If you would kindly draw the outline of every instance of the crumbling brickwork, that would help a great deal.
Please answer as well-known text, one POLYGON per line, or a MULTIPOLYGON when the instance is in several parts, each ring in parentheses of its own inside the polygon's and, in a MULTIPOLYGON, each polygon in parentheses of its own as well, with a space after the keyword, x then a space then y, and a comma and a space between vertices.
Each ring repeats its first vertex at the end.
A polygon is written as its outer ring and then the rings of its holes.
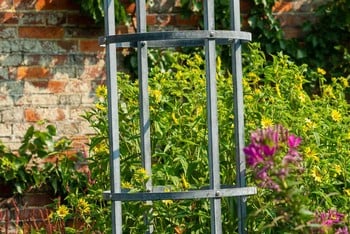
MULTIPOLYGON (((56 125, 60 136, 75 137, 79 139, 92 132, 80 115, 93 104, 95 86, 104 82, 105 78, 104 49, 98 46, 97 38, 103 35, 103 26, 97 25, 89 18, 81 14, 79 6, 75 4, 73 0, 0 0, 0 140, 15 149, 18 145, 25 131, 31 124, 35 124, 40 120, 46 120, 56 125)), ((187 29, 193 29, 198 28, 200 17, 195 14, 188 18, 184 18, 179 14, 180 6, 179 0, 154 0, 148 9, 147 21, 150 30, 172 30, 176 28, 187 29)), ((312 11, 325 0, 282 0, 276 4, 273 10, 276 16, 281 22, 287 38, 301 36, 300 27, 305 20, 313 20, 312 11)), ((117 33, 134 32, 134 26, 117 26, 117 33)), ((243 17, 249 10, 249 1, 241 0, 241 10, 243 17)), ((128 4, 127 9, 130 14, 134 14, 134 4, 128 4)), ((242 19, 243 24, 247 23, 242 19)))

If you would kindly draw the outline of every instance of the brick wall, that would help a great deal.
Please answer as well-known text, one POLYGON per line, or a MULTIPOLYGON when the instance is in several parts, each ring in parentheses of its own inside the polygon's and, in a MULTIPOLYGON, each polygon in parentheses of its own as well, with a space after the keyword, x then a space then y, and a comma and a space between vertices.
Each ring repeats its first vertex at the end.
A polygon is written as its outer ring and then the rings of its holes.
POLYGON ((0 7, 0 140, 16 149, 25 130, 32 124, 44 119, 56 125, 60 135, 79 137, 91 133, 86 122, 79 116, 90 106, 94 99, 93 90, 96 85, 102 83, 105 78, 104 67, 104 51, 97 45, 97 37, 103 35, 103 30, 101 26, 95 26, 93 21, 87 17, 82 16, 78 6, 71 0, 0 0, 0 7))
POLYGON ((319 6, 331 0, 279 0, 273 8, 274 16, 279 20, 283 30, 286 38, 296 38, 304 36, 301 31, 302 24, 308 21, 315 22, 316 18, 314 14, 314 10, 319 6))
MULTIPOLYGON (((103 30, 101 26, 96 26, 91 19, 82 15, 77 4, 72 0, 0 0, 0 140, 14 149, 16 149, 26 129, 32 124, 44 119, 56 125, 59 135, 84 139, 84 135, 92 133, 86 122, 79 116, 92 105, 94 97, 94 88, 105 80, 104 65, 104 50, 97 45, 97 37, 103 35, 103 30)), ((147 22, 150 30, 158 30, 162 29, 171 30, 175 28, 189 29, 198 28, 198 23, 201 19, 197 15, 193 15, 189 18, 184 18, 178 14, 180 9, 179 0, 154 0, 148 9, 147 22)), ((274 8, 275 16, 279 18, 288 38, 300 36, 300 25, 306 20, 313 19, 312 10, 319 4, 325 0, 284 0, 277 3, 274 8)), ((117 33, 134 32, 134 27, 118 26, 117 33)), ((241 5, 243 17, 250 8, 248 1, 242 0, 241 5)), ((127 9, 130 14, 134 14, 134 4, 128 4, 127 9)))

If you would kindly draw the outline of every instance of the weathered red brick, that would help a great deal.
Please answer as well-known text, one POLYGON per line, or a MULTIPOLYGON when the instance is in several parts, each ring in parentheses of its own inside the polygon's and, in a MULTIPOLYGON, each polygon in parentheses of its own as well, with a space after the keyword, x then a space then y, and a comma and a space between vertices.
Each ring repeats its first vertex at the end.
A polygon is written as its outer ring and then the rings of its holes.
POLYGON ((28 108, 24 110, 24 115, 25 121, 30 122, 36 122, 40 120, 41 118, 39 114, 38 114, 34 108, 28 108))
POLYGON ((40 10, 79 10, 79 5, 77 5, 74 1, 68 0, 14 0, 14 3, 15 9, 20 10, 27 10, 31 9, 39 11, 40 10))
POLYGON ((287 39, 295 38, 299 38, 303 36, 303 34, 301 30, 301 28, 297 27, 287 27, 283 28, 284 33, 284 37, 287 39))
POLYGON ((102 35, 104 35, 103 28, 104 27, 94 27, 84 28, 70 27, 66 27, 65 30, 65 37, 68 38, 97 38, 102 35))
POLYGON ((240 9, 241 13, 248 13, 250 10, 252 6, 252 2, 251 1, 241 0, 240 3, 240 9))
MULTIPOLYGON (((18 17, 19 19, 18 13, 10 12, 0 12, 0 23, 3 24, 17 24, 18 22, 18 17)), ((0 4, 1 6, 1 2, 0 0, 0 4)))
POLYGON ((301 27, 306 21, 310 21, 311 19, 312 18, 307 15, 293 14, 281 14, 275 17, 279 20, 279 21, 282 27, 288 26, 293 27, 301 27))
POLYGON ((48 85, 48 81, 30 81, 30 84, 35 87, 38 88, 43 89, 47 89, 48 85))
POLYGON ((80 51, 85 52, 90 52, 94 53, 100 51, 100 52, 105 50, 105 49, 98 44, 98 40, 80 40, 80 51))
POLYGON ((67 83, 66 81, 56 80, 49 80, 48 83, 48 90, 53 93, 59 93, 64 92, 65 88, 65 87, 67 83))
POLYGON ((60 121, 64 120, 66 116, 64 110, 60 109, 57 109, 56 112, 57 116, 56 117, 56 121, 60 121))
POLYGON ((126 4, 125 7, 127 13, 133 15, 131 14, 135 14, 136 9, 136 5, 133 1, 132 3, 126 4))
POLYGON ((276 2, 272 9, 273 12, 278 13, 288 12, 292 10, 293 8, 293 3, 289 1, 281 0, 277 2, 276 2))
POLYGON ((156 19, 157 15, 155 14, 148 14, 146 17, 147 24, 150 25, 156 25, 157 21, 157 17, 156 19))
POLYGON ((184 17, 180 15, 176 15, 176 20, 174 25, 185 26, 198 26, 199 24, 199 20, 202 18, 199 15, 193 14, 188 18, 184 17))
POLYGON ((59 40, 61 41, 57 41, 57 45, 63 49, 67 51, 78 51, 78 41, 74 40, 61 40, 63 41, 59 40))
POLYGON ((63 38, 65 31, 64 33, 64 28, 60 27, 19 27, 18 31, 20 39, 21 38, 33 38, 44 39, 44 38, 48 39, 63 38))
POLYGON ((21 80, 24 79, 40 79, 47 78, 51 77, 50 71, 48 68, 36 66, 19 66, 17 70, 17 79, 21 80))
POLYGON ((66 23, 69 25, 89 26, 93 25, 95 24, 94 20, 90 17, 82 15, 80 12, 75 13, 75 12, 73 13, 67 13, 66 16, 66 23))
POLYGON ((74 10, 72 9, 79 10, 80 8, 80 6, 73 1, 69 0, 37 0, 37 1, 35 5, 36 10, 74 10))

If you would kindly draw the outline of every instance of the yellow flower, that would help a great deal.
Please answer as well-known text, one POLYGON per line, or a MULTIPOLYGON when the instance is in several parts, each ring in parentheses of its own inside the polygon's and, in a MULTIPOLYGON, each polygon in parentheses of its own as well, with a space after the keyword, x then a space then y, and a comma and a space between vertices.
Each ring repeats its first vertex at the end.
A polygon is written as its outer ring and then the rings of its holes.
POLYGON ((327 72, 323 69, 318 67, 317 69, 317 73, 322 74, 320 75, 325 75, 326 73, 327 72))
POLYGON ((78 205, 77 209, 78 209, 80 213, 84 215, 85 214, 89 214, 90 212, 90 206, 88 202, 82 198, 81 197, 78 201, 78 205))
POLYGON ((254 91, 255 95, 259 95, 263 92, 258 88, 256 88, 254 91))
POLYGON ((306 96, 303 92, 299 92, 298 99, 299 97, 300 102, 304 103, 306 100, 306 96))
POLYGON ((266 128, 272 126, 273 124, 272 120, 268 118, 263 116, 261 122, 261 124, 262 128, 266 128))
POLYGON ((247 75, 248 79, 249 77, 250 79, 251 80, 253 84, 257 84, 260 80, 260 77, 253 72, 249 72, 247 75))
POLYGON ((97 87, 95 91, 97 97, 100 98, 105 98, 107 95, 107 89, 105 85, 101 85, 97 86, 97 87))
POLYGON ((349 83, 347 78, 341 77, 340 80, 344 88, 345 88, 349 87, 349 83))
POLYGON ((339 165, 335 165, 334 168, 335 174, 336 176, 341 174, 342 172, 342 167, 339 165))
POLYGON ((102 142, 100 143, 93 148, 94 153, 97 154, 108 154, 109 150, 108 145, 106 143, 102 142))
POLYGON ((244 78, 243 83, 243 87, 248 88, 249 88, 249 84, 244 78))
POLYGON ((348 197, 349 195, 350 197, 350 189, 345 189, 344 191, 348 197))
POLYGON ((168 206, 174 203, 173 202, 172 200, 163 200, 164 201, 162 202, 168 206))
POLYGON ((107 107, 106 109, 106 106, 101 103, 96 103, 95 106, 98 110, 102 111, 106 111, 107 107))
POLYGON ((133 187, 133 185, 129 182, 122 182, 121 184, 123 188, 128 189, 132 189, 133 187))
POLYGON ((48 220, 52 220, 54 216, 54 212, 50 212, 49 217, 48 215, 48 220))
POLYGON ((335 98, 335 96, 333 92, 333 88, 329 85, 326 85, 324 86, 323 95, 327 96, 331 98, 335 98))
POLYGON ((304 151, 306 157, 318 162, 320 160, 319 157, 318 157, 316 152, 309 147, 306 147, 304 151))
POLYGON ((57 210, 56 213, 59 218, 63 219, 69 214, 69 210, 67 206, 63 205, 60 205, 57 210))
POLYGON ((254 99, 252 95, 246 95, 245 98, 245 100, 249 102, 249 101, 253 101, 254 99))
POLYGON ((317 125, 311 120, 309 118, 305 118, 305 126, 306 130, 312 129, 316 128, 317 125))
POLYGON ((275 87, 276 92, 278 97, 281 97, 281 92, 280 91, 279 84, 276 84, 275 87))
POLYGON ((178 124, 178 119, 176 117, 174 111, 171 115, 173 120, 175 124, 178 124))
POLYGON ((311 175, 314 179, 316 182, 322 182, 322 178, 321 173, 320 173, 318 168, 314 166, 311 171, 311 175))
POLYGON ((203 112, 203 107, 202 106, 198 106, 196 109, 196 116, 201 115, 203 112))
POLYGON ((190 186, 190 185, 186 179, 183 173, 181 176, 182 185, 184 189, 188 189, 190 186))
POLYGON ((151 90, 151 91, 150 95, 155 98, 156 103, 160 103, 162 96, 162 94, 160 90, 151 90))
POLYGON ((342 118, 341 113, 340 112, 336 110, 332 110, 331 115, 332 119, 336 122, 340 122, 342 118))
POLYGON ((135 176, 136 181, 140 182, 148 180, 149 177, 146 170, 144 168, 141 168, 137 169, 134 176, 135 176))

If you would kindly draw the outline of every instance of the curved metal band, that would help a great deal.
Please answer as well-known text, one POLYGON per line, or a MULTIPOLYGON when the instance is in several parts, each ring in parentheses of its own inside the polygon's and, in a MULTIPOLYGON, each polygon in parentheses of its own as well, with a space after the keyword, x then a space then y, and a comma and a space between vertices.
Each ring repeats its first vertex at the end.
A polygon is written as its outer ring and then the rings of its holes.
POLYGON ((213 190, 197 190, 182 192, 149 192, 127 193, 110 193, 110 191, 103 192, 104 200, 123 201, 138 201, 161 200, 177 200, 188 199, 211 198, 234 197, 241 196, 245 196, 252 195, 257 193, 256 187, 242 187, 238 188, 223 189, 213 190))
POLYGON ((240 31, 218 30, 211 31, 207 30, 189 30, 187 31, 175 31, 153 32, 126 34, 115 35, 99 38, 100 45, 107 44, 116 43, 118 47, 135 47, 137 44, 137 42, 143 42, 150 47, 179 46, 198 46, 204 44, 205 39, 209 39, 216 40, 220 44, 227 44, 235 40, 251 41, 251 33, 247 32, 240 31))

